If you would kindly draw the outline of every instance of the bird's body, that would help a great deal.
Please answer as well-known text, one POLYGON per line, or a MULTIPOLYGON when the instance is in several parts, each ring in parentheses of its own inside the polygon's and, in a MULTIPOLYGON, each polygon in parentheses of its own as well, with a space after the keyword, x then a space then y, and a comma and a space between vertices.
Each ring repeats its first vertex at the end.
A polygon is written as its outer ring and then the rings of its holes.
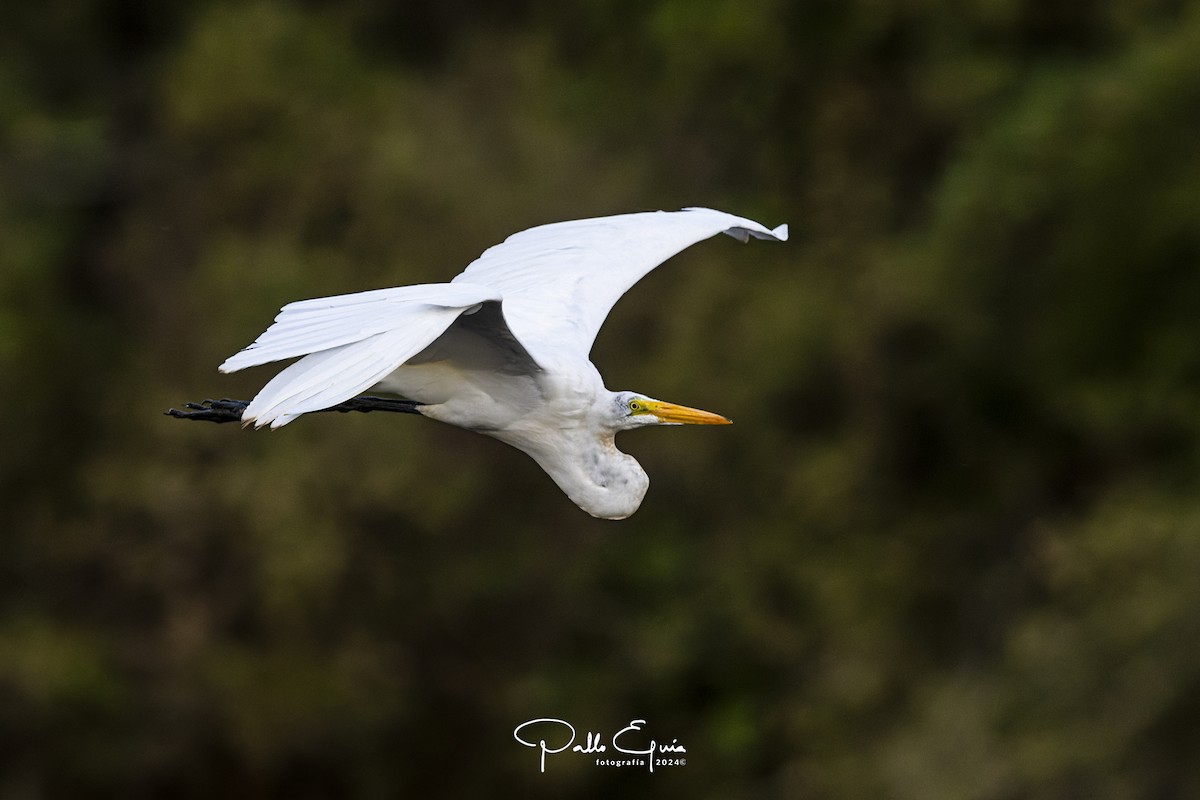
POLYGON ((296 302, 284 307, 271 327, 252 344, 221 365, 223 372, 301 356, 260 390, 241 415, 242 423, 277 428, 306 413, 327 409, 373 387, 413 400, 420 415, 488 435, 528 453, 575 503, 594 516, 619 520, 638 509, 650 481, 636 460, 615 448, 615 433, 648 424, 725 424, 726 418, 631 393, 609 391, 587 354, 610 308, 628 288, 657 265, 689 245, 723 232, 736 237, 787 240, 786 225, 770 230, 750 220, 703 208, 676 212, 651 212, 559 223, 529 229, 488 250, 450 283, 400 287, 296 302))

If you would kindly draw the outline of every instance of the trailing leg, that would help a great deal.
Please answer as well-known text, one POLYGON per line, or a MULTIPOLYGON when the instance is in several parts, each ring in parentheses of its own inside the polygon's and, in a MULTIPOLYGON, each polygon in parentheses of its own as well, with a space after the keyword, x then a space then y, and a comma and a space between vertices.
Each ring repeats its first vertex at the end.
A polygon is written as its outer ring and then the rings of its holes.
MULTIPOLYGON (((242 414, 248 405, 248 401, 228 399, 213 400, 207 399, 199 403, 187 402, 184 410, 170 408, 164 414, 177 418, 221 423, 242 421, 242 414)), ((333 406, 310 413, 331 412, 360 412, 383 411, 399 413, 419 413, 419 407, 423 404, 411 400, 370 396, 359 396, 333 406)))

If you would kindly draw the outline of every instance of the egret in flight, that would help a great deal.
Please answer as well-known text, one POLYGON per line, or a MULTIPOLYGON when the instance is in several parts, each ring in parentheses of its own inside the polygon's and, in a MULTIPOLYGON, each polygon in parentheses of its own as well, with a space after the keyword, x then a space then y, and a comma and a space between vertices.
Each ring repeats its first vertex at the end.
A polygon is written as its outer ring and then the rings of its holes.
POLYGON ((636 459, 618 450, 613 439, 618 432, 649 425, 730 424, 723 416, 658 400, 634 391, 609 391, 588 356, 596 335, 615 302, 648 272, 683 249, 723 232, 737 239, 787 240, 787 224, 771 229, 753 221, 710 209, 690 208, 675 212, 646 212, 547 224, 518 233, 486 251, 449 283, 404 286, 294 302, 284 306, 272 325, 251 344, 219 367, 223 373, 297 357, 248 402, 227 400, 188 403, 189 411, 169 411, 173 416, 278 428, 308 412, 388 410, 410 412, 491 436, 530 455, 580 508, 597 518, 622 519, 638 510, 650 481, 636 459), (372 387, 404 399, 358 396, 372 387))

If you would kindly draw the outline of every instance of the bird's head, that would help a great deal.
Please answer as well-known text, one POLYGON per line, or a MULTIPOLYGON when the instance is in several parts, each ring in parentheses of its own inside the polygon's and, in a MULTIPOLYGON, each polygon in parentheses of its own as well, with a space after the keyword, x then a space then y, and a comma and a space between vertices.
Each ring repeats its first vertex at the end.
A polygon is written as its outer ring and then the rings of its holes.
POLYGON ((626 430, 651 425, 679 425, 686 424, 727 425, 733 422, 727 418, 714 413, 658 400, 634 392, 624 391, 615 394, 613 398, 617 430, 626 430))

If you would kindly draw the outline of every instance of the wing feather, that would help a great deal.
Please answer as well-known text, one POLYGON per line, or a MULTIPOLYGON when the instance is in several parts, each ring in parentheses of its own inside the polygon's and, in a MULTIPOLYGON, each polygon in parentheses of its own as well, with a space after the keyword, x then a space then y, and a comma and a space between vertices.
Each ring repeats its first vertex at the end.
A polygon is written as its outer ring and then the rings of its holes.
POLYGON ((365 391, 436 340, 464 312, 500 297, 490 288, 465 284, 435 284, 380 290, 296 302, 283 307, 275 322, 254 343, 222 364, 221 371, 229 372, 268 362, 303 356, 268 382, 242 413, 243 422, 279 427, 299 415, 329 407, 365 391))
POLYGON ((226 373, 353 343, 413 322, 413 309, 438 308, 462 310, 500 297, 487 288, 466 283, 454 284, 443 283, 400 287, 298 301, 284 305, 271 326, 250 345, 224 362, 218 369, 226 373))
POLYGON ((750 237, 782 241, 787 239, 787 225, 769 229, 751 220, 709 209, 691 208, 675 212, 646 212, 548 224, 523 231, 487 250, 452 281, 489 286, 504 296, 505 316, 513 333, 539 362, 552 363, 556 352, 585 359, 612 305, 634 284, 661 263, 691 245, 722 232, 746 242, 750 237))

